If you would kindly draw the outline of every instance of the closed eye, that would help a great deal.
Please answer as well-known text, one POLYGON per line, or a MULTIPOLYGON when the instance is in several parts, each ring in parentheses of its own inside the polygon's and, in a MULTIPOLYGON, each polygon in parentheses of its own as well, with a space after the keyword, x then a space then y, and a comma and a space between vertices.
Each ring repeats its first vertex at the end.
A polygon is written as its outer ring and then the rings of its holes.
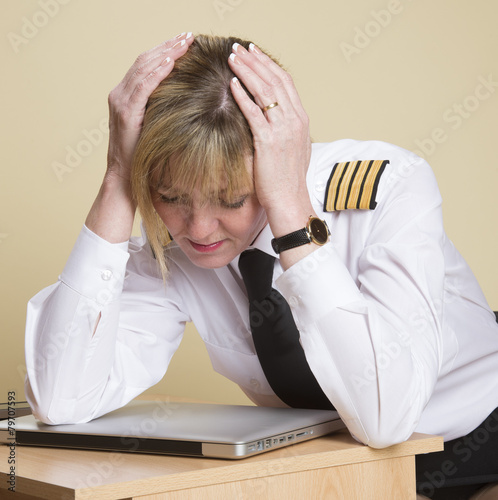
POLYGON ((220 203, 224 208, 233 209, 241 208, 244 204, 247 198, 247 195, 234 202, 228 202, 224 200, 220 200, 220 203))
POLYGON ((159 195, 159 200, 164 203, 173 204, 179 203, 180 198, 178 196, 172 197, 168 197, 164 195, 160 194, 162 195, 159 195))

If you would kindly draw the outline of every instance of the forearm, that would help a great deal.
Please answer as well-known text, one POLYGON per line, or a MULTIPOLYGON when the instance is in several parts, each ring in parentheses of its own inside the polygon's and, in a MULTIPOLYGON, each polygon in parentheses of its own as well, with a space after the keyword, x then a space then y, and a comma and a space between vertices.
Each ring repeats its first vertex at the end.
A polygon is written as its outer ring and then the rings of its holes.
POLYGON ((110 134, 107 171, 100 190, 86 221, 86 227, 110 243, 117 243, 127 241, 131 234, 136 206, 133 200, 130 181, 135 148, 140 135, 147 103, 150 96, 160 83, 173 69, 174 61, 184 55, 194 38, 189 33, 177 36, 140 55, 123 79, 109 94, 109 124, 110 134))
POLYGON ((102 240, 88 230, 83 229, 61 275, 58 283, 40 292, 29 302, 26 325, 26 358, 28 381, 27 395, 34 411, 46 422, 74 420, 75 403, 85 395, 87 405, 85 414, 91 417, 93 409, 99 400, 109 377, 113 363, 119 317, 119 305, 128 255, 125 245, 112 245, 102 240))
POLYGON ((412 323, 406 321, 421 309, 430 307, 430 299, 409 286, 409 275, 399 274, 399 291, 390 297, 390 309, 385 307, 382 296, 385 284, 373 285, 379 293, 374 295, 364 288, 362 293, 347 269, 336 253, 333 244, 328 244, 284 273, 277 281, 279 289, 291 306, 308 362, 320 385, 339 412, 353 434, 363 442, 375 447, 382 447, 404 440, 412 433, 420 415, 431 394, 439 368, 437 347, 440 343, 441 332, 435 317, 422 332, 412 323))
POLYGON ((97 196, 87 217, 85 224, 89 229, 102 238, 111 243, 118 243, 127 241, 131 235, 136 207, 136 205, 132 198, 130 183, 115 174, 107 173, 97 196))

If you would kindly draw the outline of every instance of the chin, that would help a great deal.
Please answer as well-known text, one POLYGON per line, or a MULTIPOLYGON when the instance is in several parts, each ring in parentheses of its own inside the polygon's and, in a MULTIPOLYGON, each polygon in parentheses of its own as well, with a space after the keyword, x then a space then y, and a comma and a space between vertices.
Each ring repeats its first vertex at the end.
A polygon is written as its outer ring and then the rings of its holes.
POLYGON ((233 259, 228 260, 228 259, 224 260, 218 259, 206 259, 203 258, 199 259, 190 259, 193 264, 200 268, 207 269, 216 269, 224 267, 228 265, 233 259))
POLYGON ((184 252, 189 259, 195 266, 206 269, 215 269, 224 267, 230 263, 235 257, 235 255, 210 255, 208 254, 202 255, 195 253, 195 254, 184 252))

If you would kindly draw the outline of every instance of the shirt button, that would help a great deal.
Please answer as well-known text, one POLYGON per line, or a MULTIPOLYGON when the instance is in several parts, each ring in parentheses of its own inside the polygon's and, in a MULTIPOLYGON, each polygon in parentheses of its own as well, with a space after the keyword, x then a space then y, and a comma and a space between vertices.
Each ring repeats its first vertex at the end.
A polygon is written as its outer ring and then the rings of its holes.
POLYGON ((101 272, 101 279, 105 281, 109 281, 111 278, 113 274, 112 271, 108 270, 105 270, 101 272))
POLYGON ((250 384, 253 388, 257 388, 261 385, 260 384, 258 380, 254 378, 251 378, 250 380, 250 384))
POLYGON ((291 296, 289 299, 289 305, 292 307, 297 307, 299 303, 298 298, 294 296, 291 296))

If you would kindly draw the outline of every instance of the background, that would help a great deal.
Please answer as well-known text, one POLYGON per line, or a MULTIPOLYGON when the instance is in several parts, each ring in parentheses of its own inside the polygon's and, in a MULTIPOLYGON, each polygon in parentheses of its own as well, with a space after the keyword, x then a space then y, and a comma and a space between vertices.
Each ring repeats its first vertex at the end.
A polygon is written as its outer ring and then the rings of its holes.
MULTIPOLYGON (((345 138, 385 140, 417 152, 431 163, 442 191, 446 231, 473 269, 492 308, 498 310, 497 266, 498 242, 495 229, 498 213, 495 193, 498 180, 496 145, 498 141, 498 29, 498 3, 489 1, 443 0, 310 0, 303 2, 256 0, 200 0, 179 2, 154 0, 3 0, 0 23, 2 72, 1 91, 0 274, 1 334, 0 361, 0 403, 7 400, 7 391, 15 391, 18 402, 24 399, 24 330, 26 303, 36 292, 57 280, 100 184, 106 165, 107 119, 107 94, 121 79, 138 54, 183 31, 239 36, 253 41, 276 56, 293 75, 310 120, 313 140, 322 142, 345 138)), ((239 388, 212 371, 205 349, 191 324, 165 378, 149 391, 230 403, 248 403, 239 388)))

